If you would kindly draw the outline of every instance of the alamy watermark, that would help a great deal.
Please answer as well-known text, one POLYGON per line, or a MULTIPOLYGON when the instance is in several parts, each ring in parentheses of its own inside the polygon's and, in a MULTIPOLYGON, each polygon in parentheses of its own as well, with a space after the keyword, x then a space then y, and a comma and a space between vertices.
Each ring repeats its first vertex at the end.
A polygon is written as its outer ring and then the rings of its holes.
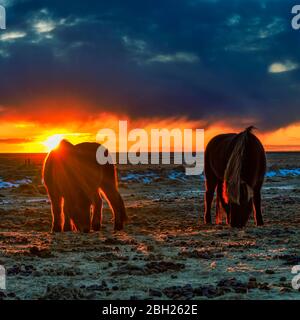
POLYGON ((291 11, 294 16, 292 19, 291 24, 293 29, 295 30, 299 30, 300 28, 300 5, 295 5, 294 7, 293 5, 292 11, 291 11))
POLYGON ((292 269, 291 273, 295 275, 292 280, 292 285, 293 289, 298 290, 300 289, 300 265, 295 265, 292 269))
POLYGON ((198 175, 202 174, 204 165, 204 129, 182 129, 178 128, 170 129, 164 128, 147 130, 143 129, 135 129, 128 131, 128 126, 127 121, 119 121, 118 134, 112 129, 102 129, 98 132, 96 140, 101 144, 97 151, 96 159, 99 164, 104 164, 108 163, 115 164, 150 164, 157 165, 162 164, 164 165, 171 164, 171 159, 173 156, 173 163, 178 165, 182 164, 186 165, 185 171, 187 175, 198 175))
POLYGON ((0 290, 6 290, 6 271, 4 266, 0 265, 0 290))
POLYGON ((0 29, 4 30, 5 28, 6 30, 6 11, 5 6, 4 8, 1 4, 0 7, 0 29))

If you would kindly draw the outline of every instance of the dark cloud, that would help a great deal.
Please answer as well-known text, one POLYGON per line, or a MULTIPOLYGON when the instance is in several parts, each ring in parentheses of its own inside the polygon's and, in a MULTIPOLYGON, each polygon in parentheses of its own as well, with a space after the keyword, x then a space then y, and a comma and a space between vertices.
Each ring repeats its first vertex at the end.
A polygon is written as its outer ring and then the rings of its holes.
POLYGON ((293 1, 218 0, 160 1, 67 1, 37 1, 15 0, 7 9, 7 30, 0 33, 0 68, 1 72, 0 103, 3 107, 0 118, 16 113, 22 116, 39 117, 42 111, 34 108, 27 102, 51 98, 74 97, 86 102, 86 114, 93 115, 100 111, 123 112, 134 118, 153 116, 184 116, 194 119, 206 119, 208 123, 225 119, 239 126, 240 118, 249 119, 262 129, 271 129, 300 120, 297 102, 300 97, 299 31, 294 31, 290 24, 293 1))

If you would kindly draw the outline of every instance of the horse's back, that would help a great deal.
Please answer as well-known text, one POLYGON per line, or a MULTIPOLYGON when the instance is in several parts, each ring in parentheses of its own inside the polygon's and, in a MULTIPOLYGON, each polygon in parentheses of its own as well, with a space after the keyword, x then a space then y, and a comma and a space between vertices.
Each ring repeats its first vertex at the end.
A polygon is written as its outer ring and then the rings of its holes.
POLYGON ((65 183, 67 173, 65 171, 63 167, 64 166, 59 163, 59 160, 55 151, 51 151, 48 155, 44 162, 43 171, 43 180, 49 194, 55 196, 53 195, 59 196, 62 192, 62 187, 65 183))
MULTIPOLYGON (((116 184, 116 178, 115 165, 110 163, 103 164, 99 164, 97 160, 97 151, 101 144, 94 142, 85 142, 75 145, 77 157, 83 163, 89 168, 89 171, 94 171, 95 176, 99 178, 99 174, 103 183, 111 183, 116 184)), ((109 151, 103 146, 101 147, 105 148, 109 154, 109 151)), ((93 183, 93 181, 90 182, 93 183)))
POLYGON ((98 164, 96 158, 97 149, 99 148, 100 144, 96 143, 84 142, 85 143, 81 143, 74 145, 74 155, 77 159, 83 163, 87 163, 90 165, 92 165, 97 166, 98 164))
POLYGON ((222 134, 218 135, 211 139, 207 145, 205 152, 205 167, 204 169, 206 176, 215 175, 218 179, 222 180, 223 178, 227 163, 231 152, 233 148, 232 143, 237 134, 231 133, 226 134, 222 134))
MULTIPOLYGON (((240 134, 230 133, 228 134, 220 134, 211 139, 206 148, 205 155, 205 173, 207 177, 211 176, 212 174, 220 180, 223 180, 225 171, 230 157, 240 134)), ((249 131, 243 158, 242 174, 245 180, 250 182, 248 183, 254 186, 257 180, 262 181, 264 177, 266 168, 266 160, 265 151, 259 139, 249 131)))
POLYGON ((67 151, 63 145, 54 150, 51 151, 45 160, 43 173, 44 181, 49 191, 54 190, 62 196, 66 196, 66 193, 79 192, 89 194, 91 194, 100 186, 103 175, 103 168, 96 162, 96 151, 100 144, 94 143, 83 143, 76 145, 70 145, 67 151))
POLYGON ((266 156, 264 148, 262 144, 258 138, 254 134, 250 133, 249 135, 249 139, 247 143, 247 148, 245 148, 244 159, 242 170, 242 176, 247 183, 254 188, 258 184, 259 186, 263 182, 266 171, 266 156))

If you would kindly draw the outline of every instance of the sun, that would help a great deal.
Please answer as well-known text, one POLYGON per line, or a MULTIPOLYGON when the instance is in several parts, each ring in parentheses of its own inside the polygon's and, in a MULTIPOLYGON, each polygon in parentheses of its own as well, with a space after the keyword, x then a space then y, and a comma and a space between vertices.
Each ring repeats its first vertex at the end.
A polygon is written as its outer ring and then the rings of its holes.
POLYGON ((48 139, 43 142, 43 144, 47 149, 48 153, 49 152, 57 147, 61 141, 62 139, 63 141, 64 135, 62 134, 57 134, 50 136, 48 139))

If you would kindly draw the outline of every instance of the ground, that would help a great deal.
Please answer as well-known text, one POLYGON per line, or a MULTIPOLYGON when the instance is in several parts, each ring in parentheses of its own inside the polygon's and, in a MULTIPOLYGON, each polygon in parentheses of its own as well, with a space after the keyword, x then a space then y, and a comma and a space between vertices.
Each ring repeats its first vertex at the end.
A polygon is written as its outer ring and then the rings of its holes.
POLYGON ((291 270, 294 265, 300 264, 300 177, 297 170, 300 158, 299 153, 268 153, 268 174, 263 191, 263 214, 266 225, 256 228, 252 218, 244 230, 236 230, 224 225, 207 226, 202 223, 204 206, 204 177, 186 177, 181 166, 154 167, 136 166, 124 166, 119 168, 120 190, 125 202, 129 218, 125 231, 113 233, 110 210, 105 206, 102 231, 88 234, 72 233, 53 234, 49 232, 51 223, 50 204, 41 182, 41 169, 44 155, 0 155, 0 264, 7 269, 7 290, 0 291, 0 299, 281 299, 300 299, 299 291, 292 288, 291 281, 293 277, 291 270))

